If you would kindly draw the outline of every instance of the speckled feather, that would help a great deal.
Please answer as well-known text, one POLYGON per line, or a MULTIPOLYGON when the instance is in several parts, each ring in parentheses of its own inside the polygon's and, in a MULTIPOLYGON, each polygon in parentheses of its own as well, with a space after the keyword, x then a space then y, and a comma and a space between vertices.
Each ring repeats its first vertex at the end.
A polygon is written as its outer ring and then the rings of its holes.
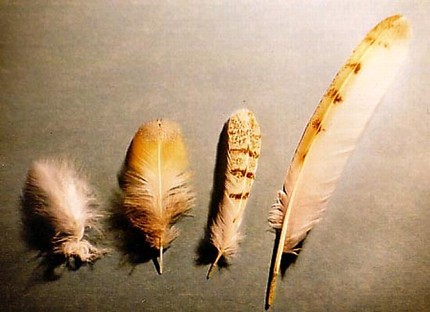
POLYGON ((233 114, 230 118, 227 124, 227 168, 225 174, 224 194, 213 223, 210 227, 210 236, 212 244, 218 249, 218 255, 210 269, 207 277, 209 277, 211 270, 221 257, 228 259, 235 256, 243 236, 241 232, 241 226, 245 209, 255 177, 261 144, 261 138, 260 129, 256 119, 252 112, 246 109, 242 109, 233 114))
POLYGON ((274 257, 276 257, 272 268, 266 303, 269 307, 273 299, 274 286, 279 269, 282 253, 296 253, 295 247, 306 237, 308 232, 321 218, 328 201, 347 162, 377 105, 397 73, 407 54, 409 37, 409 27, 405 18, 397 15, 384 20, 370 31, 335 77, 308 124, 295 153, 287 173, 283 188, 278 194, 278 201, 273 205, 269 218, 270 225, 279 232, 279 245, 274 257))

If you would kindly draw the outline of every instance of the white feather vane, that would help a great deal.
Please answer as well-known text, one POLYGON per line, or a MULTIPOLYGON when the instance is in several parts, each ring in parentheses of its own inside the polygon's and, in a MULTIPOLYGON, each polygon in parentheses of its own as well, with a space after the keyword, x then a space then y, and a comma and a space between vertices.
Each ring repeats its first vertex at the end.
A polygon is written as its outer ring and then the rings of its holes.
POLYGON ((385 19, 370 31, 338 73, 316 109, 306 128, 289 167, 282 190, 278 194, 278 201, 273 207, 269 219, 271 226, 278 231, 278 245, 273 256, 266 301, 266 309, 272 304, 277 277, 283 252, 296 253, 295 247, 301 242, 316 223, 320 221, 329 199, 349 158, 377 105, 397 73, 407 54, 409 39, 409 25, 404 17, 397 15, 385 19))
POLYGON ((159 251, 159 274, 163 272, 163 252, 180 233, 174 225, 179 218, 191 209, 194 199, 194 193, 191 188, 187 154, 179 125, 172 121, 166 120, 156 120, 140 127, 133 139, 128 150, 123 170, 119 178, 124 197, 122 206, 125 215, 133 227, 139 230, 144 236, 147 244, 152 248, 159 251))
POLYGON ((215 217, 209 229, 211 242, 218 252, 217 257, 210 267, 207 276, 209 278, 213 269, 217 264, 221 257, 228 259, 235 256, 239 247, 239 244, 243 237, 241 230, 241 226, 245 209, 255 177, 258 160, 260 154, 261 140, 260 128, 253 113, 245 108, 236 112, 232 115, 227 123, 227 166, 225 174, 224 192, 215 217))
POLYGON ((47 235, 46 239, 50 246, 50 253, 63 256, 68 260, 78 260, 84 263, 92 262, 101 257, 105 251, 94 246, 85 238, 87 229, 92 228, 98 229, 98 221, 101 216, 96 209, 97 205, 95 194, 82 174, 67 160, 46 159, 33 162, 28 172, 23 193, 23 197, 27 218, 41 221, 44 231, 47 235))

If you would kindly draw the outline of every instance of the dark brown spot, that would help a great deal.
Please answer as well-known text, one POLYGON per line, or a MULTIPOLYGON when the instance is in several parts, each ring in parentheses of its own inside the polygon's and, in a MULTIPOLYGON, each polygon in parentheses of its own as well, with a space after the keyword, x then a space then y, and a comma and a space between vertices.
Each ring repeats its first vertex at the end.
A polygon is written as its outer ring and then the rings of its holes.
POLYGON ((229 198, 236 199, 234 200, 247 199, 249 196, 249 192, 245 192, 247 193, 241 193, 233 194, 235 193, 229 194, 229 198))
POLYGON ((259 157, 259 154, 256 152, 249 151, 249 156, 256 159, 259 157))
POLYGON ((234 152, 243 154, 247 154, 251 157, 254 158, 258 158, 259 156, 260 155, 256 152, 251 151, 248 146, 248 148, 235 148, 229 149, 229 152, 234 152))
MULTIPOLYGON (((316 130, 316 134, 320 133, 321 131, 325 131, 325 129, 322 125, 322 123, 320 119, 316 119, 312 121, 312 127, 316 130)), ((305 156, 306 155, 302 156, 305 157, 305 156)))
POLYGON ((343 101, 343 99, 339 93, 337 93, 334 99, 334 103, 339 103, 343 101))
POLYGON ((246 175, 246 177, 250 179, 254 179, 255 177, 254 173, 250 172, 247 172, 246 175))
POLYGON ((358 63, 354 70, 354 73, 357 74, 361 69, 361 63, 358 63))
POLYGON ((324 129, 321 125, 317 130, 317 134, 321 132, 324 132, 325 131, 325 127, 324 129))
POLYGON ((247 148, 239 148, 233 149, 233 148, 228 150, 231 152, 236 152, 245 154, 249 153, 249 149, 247 148))
POLYGON ((242 169, 233 169, 235 170, 231 170, 231 174, 232 174, 238 178, 243 178, 241 177, 245 176, 246 172, 246 169, 240 170, 242 169))
POLYGON ((304 161, 307 155, 307 152, 309 151, 305 151, 301 156, 302 163, 304 161))
POLYGON ((353 63, 349 65, 353 68, 354 74, 358 74, 358 73, 361 69, 361 63, 353 63))
POLYGON ((321 124, 321 120, 318 118, 316 119, 314 119, 311 123, 313 128, 317 130, 320 128, 321 124))
POLYGON ((373 44, 375 42, 375 38, 374 38, 370 36, 369 36, 364 39, 364 40, 370 44, 373 44))
POLYGON ((333 99, 334 103, 339 103, 343 101, 343 99, 338 90, 334 87, 331 87, 327 93, 327 96, 333 99))
POLYGON ((355 63, 349 63, 347 66, 351 68, 352 69, 353 69, 354 74, 357 74, 361 69, 361 63, 357 63, 353 62, 355 63))

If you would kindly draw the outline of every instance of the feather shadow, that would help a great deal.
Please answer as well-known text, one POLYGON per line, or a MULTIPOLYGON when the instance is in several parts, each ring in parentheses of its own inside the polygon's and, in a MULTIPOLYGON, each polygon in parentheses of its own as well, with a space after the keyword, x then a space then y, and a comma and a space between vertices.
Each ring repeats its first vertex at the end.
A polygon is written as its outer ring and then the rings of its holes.
MULTIPOLYGON (((280 267, 281 277, 284 278, 287 270, 291 265, 295 263, 305 240, 304 238, 297 246, 296 254, 290 253, 283 253, 281 260, 280 267)), ((272 257, 270 267, 270 273, 274 269, 276 258, 276 252, 278 248, 280 239, 280 231, 276 231, 276 234, 272 253, 272 257)), ((270 307, 269 302, 269 294, 267 291, 266 295, 265 308, 267 311, 270 307)), ((269 274, 267 285, 270 285, 272 281, 272 276, 273 275, 269 274)))
MULTIPOLYGON (((214 221, 218 212, 219 205, 223 198, 225 182, 226 178, 225 173, 227 169, 227 165, 228 161, 227 157, 228 145, 228 122, 226 122, 223 127, 219 137, 217 148, 216 162, 213 177, 213 186, 208 213, 207 224, 204 231, 204 235, 200 241, 196 251, 197 257, 195 261, 196 265, 207 265, 213 263, 217 257, 218 251, 211 243, 210 234, 210 228, 214 221)), ((222 256, 218 264, 219 267, 226 267, 229 265, 222 256)))
POLYGON ((24 186, 23 193, 20 198, 20 204, 21 220, 22 224, 20 236, 27 246, 28 250, 38 252, 36 259, 40 259, 39 263, 35 268, 32 273, 30 284, 53 281, 60 278, 66 267, 74 271, 79 269, 83 264, 78 257, 75 257, 67 259, 64 255, 52 253, 53 247, 51 239, 55 234, 53 227, 40 216, 33 213, 33 207, 37 204, 37 200, 31 193, 26 191, 24 186))
MULTIPOLYGON (((112 240, 114 242, 114 246, 122 253, 122 258, 120 264, 122 266, 127 263, 133 267, 129 274, 133 272, 135 267, 139 264, 153 261, 155 267, 158 273, 160 273, 160 268, 157 260, 158 252, 147 244, 142 233, 133 227, 126 216, 122 207, 123 196, 121 190, 117 189, 112 192, 110 203, 111 212, 109 222, 109 226, 111 230, 112 240)), ((121 186, 121 174, 118 174, 118 181, 121 186)))

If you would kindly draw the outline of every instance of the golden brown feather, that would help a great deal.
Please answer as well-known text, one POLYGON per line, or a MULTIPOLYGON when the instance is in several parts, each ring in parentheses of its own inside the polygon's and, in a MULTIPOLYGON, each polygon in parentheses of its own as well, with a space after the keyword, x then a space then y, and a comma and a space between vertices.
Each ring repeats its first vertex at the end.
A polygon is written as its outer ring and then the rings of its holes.
POLYGON ((174 224, 182 215, 191 209, 194 198, 189 182, 190 178, 186 149, 179 126, 175 122, 164 120, 157 120, 141 126, 133 138, 128 151, 121 178, 121 187, 124 193, 123 206, 125 214, 132 225, 143 233, 146 241, 152 248, 159 250, 160 256, 159 264, 161 275, 163 267, 162 256, 164 251, 178 235, 178 231, 174 224))

